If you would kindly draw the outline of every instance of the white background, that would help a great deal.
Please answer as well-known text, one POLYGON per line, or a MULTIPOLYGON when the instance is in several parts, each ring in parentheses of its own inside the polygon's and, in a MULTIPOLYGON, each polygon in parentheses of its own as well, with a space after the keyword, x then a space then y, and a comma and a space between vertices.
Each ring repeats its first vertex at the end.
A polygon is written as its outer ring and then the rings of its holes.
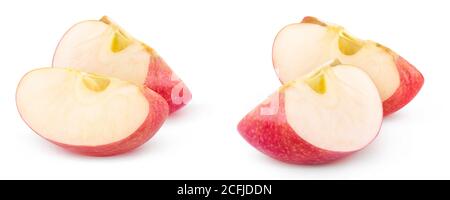
POLYGON ((92 1, 16 0, 12 1, 0 1, 0 92, 0 117, 1 121, 0 144, 0 179, 221 179, 425 179, 450 179, 450 171, 449 91, 450 56, 449 6, 446 1, 344 1, 297 0, 293 1, 230 1, 170 1, 166 0, 156 1, 92 1), (374 143, 364 150, 349 158, 333 164, 320 166, 297 166, 282 163, 271 159, 258 152, 241 138, 236 129, 237 124, 244 115, 280 86, 272 67, 271 56, 272 43, 276 34, 284 25, 300 21, 307 14, 345 26, 354 35, 375 40, 392 48, 420 69, 425 77, 425 85, 417 97, 401 111, 385 119, 380 135, 374 143), (45 141, 32 132, 21 120, 15 107, 15 89, 22 75, 33 68, 49 66, 55 46, 64 32, 75 23, 87 19, 98 19, 104 14, 108 15, 128 31, 157 50, 193 92, 193 101, 184 109, 171 117, 152 140, 134 152, 112 158, 93 158, 71 154, 45 141))

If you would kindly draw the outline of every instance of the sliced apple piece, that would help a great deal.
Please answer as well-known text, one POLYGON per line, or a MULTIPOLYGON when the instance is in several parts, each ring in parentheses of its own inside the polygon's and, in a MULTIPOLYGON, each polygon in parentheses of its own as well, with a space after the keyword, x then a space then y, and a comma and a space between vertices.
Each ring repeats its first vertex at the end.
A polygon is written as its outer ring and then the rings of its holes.
POLYGON ((303 78, 292 81, 284 85, 274 94, 247 115, 238 125, 238 129, 242 136, 252 145, 262 152, 274 158, 285 162, 297 164, 324 164, 349 155, 367 146, 376 137, 381 126, 383 115, 382 105, 377 88, 365 72, 355 67, 347 65, 337 65, 323 68, 303 78))
POLYGON ((385 116, 397 111, 410 102, 416 95, 423 85, 424 79, 421 73, 413 66, 393 51, 375 42, 371 41, 362 40, 350 35, 345 29, 339 26, 325 23, 313 17, 305 17, 301 23, 292 24, 285 27, 279 32, 274 42, 273 49, 273 63, 276 71, 282 83, 286 83, 303 76, 313 71, 327 61, 334 59, 338 59, 344 64, 356 65, 369 74, 378 89, 383 102, 384 114, 385 116))
POLYGON ((94 156, 111 156, 127 152, 138 147, 150 139, 162 125, 168 115, 168 106, 165 100, 158 94, 143 86, 137 86, 129 82, 113 78, 81 72, 72 69, 56 68, 42 68, 27 73, 20 82, 17 89, 16 100, 18 111, 27 125, 42 137, 60 146, 77 153, 94 156))
POLYGON ((134 38, 107 17, 98 20, 84 21, 73 26, 62 38, 56 50, 53 61, 53 67, 60 67, 68 66, 78 70, 115 77, 124 80, 126 80, 138 85, 144 85, 158 93, 168 102, 171 114, 181 108, 191 100, 191 93, 184 83, 175 74, 161 57, 150 47, 134 38))

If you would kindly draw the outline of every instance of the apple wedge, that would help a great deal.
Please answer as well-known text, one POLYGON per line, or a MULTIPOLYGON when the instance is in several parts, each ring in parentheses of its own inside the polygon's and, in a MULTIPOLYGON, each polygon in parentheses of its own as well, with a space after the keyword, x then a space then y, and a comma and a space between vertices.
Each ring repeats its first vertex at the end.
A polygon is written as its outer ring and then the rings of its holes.
POLYGON ((302 78, 290 82, 282 86, 279 90, 242 119, 238 126, 239 132, 250 144, 260 151, 280 161, 297 164, 324 164, 342 158, 363 148, 377 137, 383 118, 382 104, 376 87, 367 74, 358 68, 353 66, 337 64, 322 68, 302 78))
POLYGON ((303 76, 314 70, 328 60, 338 59, 344 64, 348 64, 358 66, 367 73, 375 83, 383 102, 383 108, 385 116, 397 111, 410 102, 416 95, 423 85, 424 79, 421 73, 412 65, 403 58, 391 50, 375 42, 362 40, 352 36, 342 27, 325 23, 313 17, 305 17, 301 23, 292 24, 285 27, 278 33, 274 42, 273 49, 273 63, 278 76, 283 84, 303 76))
POLYGON ((16 101, 18 110, 22 118, 31 129, 44 138, 64 148, 77 153, 93 156, 111 156, 127 152, 134 149, 148 141, 157 131, 168 116, 168 106, 166 101, 158 94, 143 86, 137 86, 129 82, 113 78, 81 72, 72 69, 58 68, 42 68, 27 73, 21 80, 17 88, 16 101))
POLYGON ((53 64, 54 67, 61 67, 68 66, 78 70, 93 73, 114 77, 131 82, 138 85, 144 85, 161 95, 169 104, 170 114, 181 108, 191 100, 191 93, 184 83, 175 74, 161 57, 151 48, 145 44, 137 40, 105 16, 101 19, 97 21, 93 20, 81 22, 75 25, 64 35, 59 44, 54 55, 53 64))

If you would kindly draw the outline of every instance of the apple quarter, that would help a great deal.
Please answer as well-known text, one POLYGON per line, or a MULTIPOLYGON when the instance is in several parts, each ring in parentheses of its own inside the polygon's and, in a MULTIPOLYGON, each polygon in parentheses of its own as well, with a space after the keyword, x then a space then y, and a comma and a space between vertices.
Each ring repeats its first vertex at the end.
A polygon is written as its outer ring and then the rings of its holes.
POLYGON ((20 82, 17 89, 16 100, 18 110, 25 123, 38 134, 48 140, 73 152, 93 156, 111 156, 127 152, 140 146, 150 139, 162 125, 167 117, 169 111, 167 103, 161 96, 147 88, 114 78, 97 75, 64 68, 41 68, 27 73, 20 82))
POLYGON ((53 62, 53 67, 70 67, 82 71, 114 77, 131 82, 137 85, 144 85, 161 95, 169 104, 170 114, 185 106, 191 99, 191 93, 182 80, 176 75, 162 58, 158 55, 154 49, 134 38, 106 16, 99 20, 89 20, 78 23, 68 30, 61 40, 55 52, 53 62))
POLYGON ((280 89, 241 120, 237 128, 245 140, 260 151, 278 160, 296 164, 325 164, 344 157, 362 149, 374 140, 381 126, 383 115, 382 104, 376 86, 365 72, 354 66, 337 64, 337 65, 324 67, 304 77, 285 84, 280 89), (265 114, 260 111, 273 101, 277 102, 278 108, 276 113, 265 114))
POLYGON ((384 114, 385 116, 395 112, 403 107, 413 99, 422 87, 424 79, 421 73, 412 65, 403 58, 390 49, 378 43, 368 40, 361 40, 349 34, 343 27, 322 22, 315 18, 311 17, 305 17, 301 23, 297 23, 291 24, 283 28, 278 34, 275 39, 273 47, 273 64, 280 80, 284 83, 294 80, 307 74, 321 66, 326 62, 330 60, 337 59, 344 64, 349 64, 359 67, 367 73, 375 84, 379 92, 383 102, 384 114))

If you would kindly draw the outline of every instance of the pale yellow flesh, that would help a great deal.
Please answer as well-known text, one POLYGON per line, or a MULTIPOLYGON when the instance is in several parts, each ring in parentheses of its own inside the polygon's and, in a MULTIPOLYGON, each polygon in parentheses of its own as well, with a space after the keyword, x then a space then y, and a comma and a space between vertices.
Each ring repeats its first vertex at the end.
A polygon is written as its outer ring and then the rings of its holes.
POLYGON ((299 136, 306 141, 315 146, 326 150, 342 152, 350 152, 358 150, 364 147, 372 141, 376 136, 381 125, 382 119, 382 106, 380 98, 376 88, 368 75, 364 72, 356 67, 345 65, 339 65, 334 67, 324 68, 321 72, 321 76, 308 77, 294 82, 284 89, 285 95, 285 110, 288 123, 299 136), (323 78, 323 82, 317 81, 323 78), (324 87, 321 83, 325 83, 324 87))
POLYGON ((115 24, 107 24, 101 21, 84 21, 74 26, 65 34, 57 48, 54 56, 53 67, 71 67, 78 70, 110 76, 129 81, 136 84, 140 85, 144 84, 147 77, 151 54, 148 47, 136 40, 115 24))
POLYGON ((373 42, 360 40, 350 36, 340 27, 326 27, 314 24, 303 23, 287 25, 277 36, 274 43, 273 52, 274 65, 281 81, 285 83, 306 75, 320 67, 325 63, 331 60, 337 59, 344 64, 349 64, 359 67, 367 73, 375 83, 382 99, 385 100, 394 94, 400 83, 400 79, 394 58, 385 48, 379 46, 373 42), (348 45, 344 49, 342 45, 348 45))
POLYGON ((62 68, 45 68, 32 71, 25 75, 19 84, 17 91, 17 107, 22 117, 31 128, 42 136, 50 140, 69 145, 84 146, 95 146, 108 144, 122 140, 134 133, 144 122, 149 112, 149 103, 143 94, 141 89, 133 84, 118 79, 99 76, 62 68))

